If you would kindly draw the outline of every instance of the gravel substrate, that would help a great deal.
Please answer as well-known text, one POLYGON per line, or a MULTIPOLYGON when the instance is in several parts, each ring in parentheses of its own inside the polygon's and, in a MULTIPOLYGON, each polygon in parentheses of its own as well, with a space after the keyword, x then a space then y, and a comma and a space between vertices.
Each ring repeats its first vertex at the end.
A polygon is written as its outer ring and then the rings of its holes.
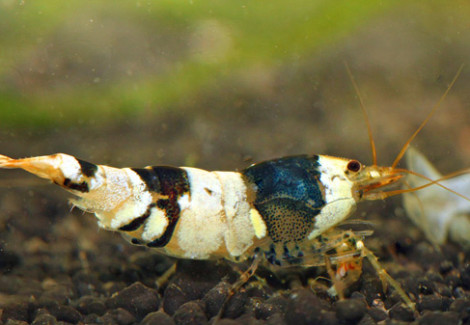
MULTIPOLYGON (((176 271, 165 283, 156 282, 176 261, 146 249, 130 246, 118 235, 99 230, 92 217, 75 210, 69 214, 62 197, 56 198, 57 192, 42 188, 29 193, 14 189, 3 195, 0 203, 3 207, 0 258, 0 296, 1 324, 200 324, 212 324, 224 302, 231 285, 239 277, 236 268, 244 269, 246 265, 238 266, 221 261, 178 261, 176 271)), ((393 289, 384 289, 375 271, 365 262, 360 280, 348 289, 347 298, 340 301, 327 295, 328 282, 320 279, 327 274, 321 267, 298 273, 284 272, 277 276, 264 269, 259 270, 258 277, 238 291, 227 304, 223 317, 217 324, 407 324, 445 324, 470 323, 470 269, 467 256, 456 246, 446 245, 439 251, 423 240, 419 232, 403 217, 386 218, 370 213, 371 219, 379 221, 375 234, 366 240, 366 244, 378 255, 384 266, 416 303, 416 311, 410 311, 393 289), (313 285, 307 278, 318 279, 313 285)))

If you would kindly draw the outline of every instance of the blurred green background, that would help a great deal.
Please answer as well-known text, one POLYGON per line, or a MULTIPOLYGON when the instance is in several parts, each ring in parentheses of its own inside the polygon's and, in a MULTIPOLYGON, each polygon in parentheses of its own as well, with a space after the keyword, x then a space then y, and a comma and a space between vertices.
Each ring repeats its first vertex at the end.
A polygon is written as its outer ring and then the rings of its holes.
POLYGON ((322 153, 356 158, 366 163, 371 162, 364 119, 342 62, 349 63, 364 96, 379 150, 379 163, 389 163, 409 135, 413 132, 442 94, 461 64, 468 64, 462 75, 439 111, 415 142, 443 170, 466 166, 470 160, 469 94, 468 85, 470 74, 470 4, 466 1, 299 1, 208 1, 104 1, 0 0, 0 147, 3 154, 23 156, 65 152, 99 163, 108 163, 120 166, 158 164, 192 165, 212 169, 237 169, 259 160, 299 153, 322 153))

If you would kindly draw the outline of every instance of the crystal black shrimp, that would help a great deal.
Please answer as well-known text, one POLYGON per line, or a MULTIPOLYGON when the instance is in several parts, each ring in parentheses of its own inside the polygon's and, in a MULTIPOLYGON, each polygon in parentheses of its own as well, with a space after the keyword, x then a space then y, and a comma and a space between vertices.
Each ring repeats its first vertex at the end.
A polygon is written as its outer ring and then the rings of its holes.
MULTIPOLYGON (((350 216, 360 201, 382 199, 408 190, 382 191, 384 187, 397 182, 410 171, 396 167, 410 143, 439 106, 440 100, 422 124, 406 143, 391 166, 383 167, 377 165, 374 145, 369 127, 374 163, 368 167, 356 160, 322 155, 304 155, 280 158, 255 164, 239 172, 209 171, 186 167, 155 166, 143 168, 117 168, 90 163, 63 153, 29 158, 15 159, 0 155, 0 168, 20 168, 38 176, 50 180, 78 197, 72 203, 84 210, 95 214, 100 227, 121 233, 134 244, 148 246, 172 257, 192 259, 210 259, 223 258, 238 262, 258 253, 272 266, 303 266, 335 264, 344 271, 350 257, 364 257, 362 242, 351 233, 344 235, 332 232, 333 228, 350 216), (331 247, 336 254, 325 262, 325 254, 331 247), (338 238, 332 245, 328 238, 338 238)), ((458 73, 441 99, 445 97, 458 76, 458 73)), ((362 109, 362 100, 357 90, 362 109)), ((440 184, 428 179, 431 184, 440 184)))
MULTIPOLYGON (((89 163, 66 154, 59 153, 54 155, 17 159, 0 156, 0 168, 21 168, 40 177, 49 179, 80 198, 72 203, 85 211, 95 213, 100 227, 122 233, 135 244, 155 248, 170 256, 193 259, 225 258, 236 261, 243 260, 253 246, 268 237, 273 244, 296 244, 297 255, 305 254, 300 247, 302 243, 307 243, 350 216, 359 201, 380 198, 381 194, 371 190, 395 182, 403 176, 390 167, 365 166, 354 160, 319 155, 287 157, 255 164, 240 172, 207 171, 195 168, 158 166, 142 168, 117 168, 89 163)), ((267 251, 268 261, 273 264, 280 264, 283 257, 267 251)), ((303 264, 300 255, 294 264, 303 264)), ((284 255, 292 255, 286 245, 284 255)))

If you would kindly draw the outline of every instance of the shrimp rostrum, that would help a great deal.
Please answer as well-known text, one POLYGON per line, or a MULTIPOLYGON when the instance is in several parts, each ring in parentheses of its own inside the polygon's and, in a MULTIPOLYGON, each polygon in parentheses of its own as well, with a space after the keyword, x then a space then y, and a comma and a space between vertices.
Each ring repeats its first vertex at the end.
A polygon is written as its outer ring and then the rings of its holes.
MULTIPOLYGON (((437 104, 420 127, 406 143, 390 167, 377 166, 374 146, 369 126, 373 157, 373 165, 366 166, 356 160, 322 155, 300 155, 271 160, 255 164, 239 172, 209 171, 186 167, 155 166, 143 168, 117 168, 90 163, 63 153, 29 158, 15 159, 0 155, 0 168, 21 168, 40 177, 48 179, 78 197, 72 202, 81 209, 95 214, 100 227, 121 233, 134 244, 148 246, 170 256, 191 259, 225 258, 237 262, 252 256, 255 252, 264 257, 268 264, 275 266, 303 266, 318 265, 322 262, 312 262, 311 256, 325 251, 320 244, 328 233, 352 214, 358 203, 364 200, 375 200, 410 190, 385 191, 384 187, 396 183, 410 171, 396 167, 411 141, 435 111, 437 104)), ((339 265, 344 261, 339 258, 339 265)))

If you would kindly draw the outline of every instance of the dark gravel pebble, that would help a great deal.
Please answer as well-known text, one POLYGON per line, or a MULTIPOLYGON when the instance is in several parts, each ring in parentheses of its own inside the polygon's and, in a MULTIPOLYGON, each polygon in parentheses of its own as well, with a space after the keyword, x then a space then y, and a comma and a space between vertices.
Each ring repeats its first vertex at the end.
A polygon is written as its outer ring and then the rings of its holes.
POLYGON ((285 311, 288 303, 288 299, 282 296, 274 296, 261 303, 256 306, 255 311, 256 318, 261 319, 267 319, 275 314, 283 314, 285 311))
POLYGON ((445 274, 451 271, 454 267, 452 261, 448 260, 443 260, 439 265, 439 272, 444 275, 445 274))
POLYGON ((0 246, 0 271, 4 272, 8 272, 12 271, 12 269, 21 264, 21 257, 17 254, 16 253, 5 250, 4 248, 0 246))
POLYGON ((328 310, 330 306, 326 306, 324 301, 313 294, 311 290, 304 288, 293 290, 289 297, 285 318, 286 323, 299 325, 308 324, 321 323, 324 317, 323 316, 322 310, 328 310))
POLYGON ((460 318, 461 319, 465 321, 470 322, 470 300, 468 299, 459 298, 452 302, 452 303, 449 308, 449 311, 458 313, 460 318))
POLYGON ((470 289, 470 265, 468 265, 464 268, 460 269, 460 274, 462 286, 466 289, 470 289))
POLYGON ((165 313, 161 311, 156 311, 158 312, 153 312, 148 314, 141 322, 140 325, 174 325, 175 323, 173 319, 168 315, 165 313))
POLYGON ((226 304, 223 312, 222 318, 235 318, 239 316, 243 313, 244 309, 247 299, 247 294, 245 289, 243 288, 240 289, 231 296, 227 302, 228 293, 232 287, 232 285, 226 282, 222 281, 213 288, 206 293, 202 299, 206 307, 206 312, 208 317, 211 318, 217 315, 224 303, 226 304))
POLYGON ((180 306, 187 302, 197 299, 201 299, 204 295, 211 288, 204 284, 202 286, 201 283, 196 283, 190 279, 184 278, 182 279, 178 279, 170 283, 165 290, 164 294, 163 303, 163 307, 166 313, 173 315, 180 306))
POLYGON ((178 308, 174 315, 173 319, 177 325, 192 325, 190 324, 199 325, 197 324, 203 325, 208 323, 207 317, 204 311, 204 303, 197 301, 191 301, 184 304, 178 308))
POLYGON ((131 256, 130 261, 140 270, 148 272, 149 274, 153 274, 157 276, 161 275, 171 267, 174 261, 163 255, 157 254, 150 254, 146 251, 139 251, 131 256))
MULTIPOLYGON (((244 313, 243 315, 236 319, 234 320, 236 321, 240 324, 260 325, 264 325, 266 321, 257 319, 256 318, 253 313, 244 313)), ((217 325, 217 323, 214 324, 217 325)))
POLYGON ((186 302, 190 301, 191 299, 185 291, 181 284, 174 283, 170 283, 166 288, 163 295, 163 307, 164 311, 170 315, 174 314, 178 308, 186 302))
POLYGON ((60 282, 51 279, 47 279, 41 283, 44 290, 43 294, 41 295, 41 299, 47 299, 52 300, 62 305, 66 304, 75 298, 74 287, 73 283, 69 279, 63 280, 60 282))
POLYGON ((279 313, 274 313, 276 314, 272 314, 266 321, 266 324, 269 325, 282 325, 286 324, 284 318, 283 314, 279 313))
POLYGON ((323 325, 335 325, 339 324, 339 321, 337 317, 335 312, 331 311, 324 311, 324 309, 321 313, 321 320, 320 324, 323 325))
POLYGON ((137 282, 115 294, 106 301, 106 307, 111 309, 122 308, 127 310, 139 319, 141 319, 150 312, 158 310, 160 303, 160 298, 156 290, 149 288, 138 282, 137 282))
POLYGON ((417 285, 417 290, 418 294, 429 295, 433 294, 435 290, 435 287, 434 282, 431 281, 426 278, 421 278, 423 279, 419 279, 417 285))
POLYGON ((74 308, 70 306, 66 305, 52 305, 54 306, 50 306, 46 309, 59 321, 62 321, 75 324, 76 323, 77 323, 82 319, 82 315, 74 308))
POLYGON ((464 289, 462 287, 458 287, 453 290, 452 294, 454 298, 466 298, 468 296, 464 289))
POLYGON ((423 314, 424 315, 420 318, 419 323, 421 325, 455 325, 459 323, 459 317, 457 313, 455 312, 427 312, 423 314))
POLYGON ((30 324, 33 325, 53 325, 57 324, 57 321, 55 317, 51 315, 43 315, 36 317, 32 323, 30 324))
POLYGON ((95 314, 89 314, 85 316, 84 316, 82 320, 83 324, 102 324, 103 322, 104 321, 100 318, 102 317, 95 314))
MULTIPOLYGON (((376 323, 372 317, 368 314, 366 314, 359 320, 361 321, 357 322, 357 325, 375 325, 376 323)), ((353 323, 355 323, 354 321, 353 323)))
POLYGON ((426 272, 425 280, 426 279, 432 282, 433 286, 434 285, 437 283, 444 283, 444 278, 441 273, 437 272, 433 270, 430 270, 426 272))
POLYGON ((336 310, 336 314, 339 319, 345 322, 356 322, 363 318, 367 310, 367 304, 365 300, 359 299, 348 299, 346 300, 339 301, 335 303, 336 310))
MULTIPOLYGON (((240 321, 231 319, 221 319, 215 323, 210 323, 213 325, 236 325, 247 324, 240 321)), ((252 325, 251 323, 250 325, 252 325)))
POLYGON ((17 276, 9 275, 2 275, 0 278, 0 292, 8 294, 14 294, 18 292, 21 288, 27 284, 23 278, 17 276))
POLYGON ((226 298, 231 285, 224 281, 222 281, 214 287, 208 291, 202 299, 206 306, 206 311, 209 318, 211 318, 216 315, 217 315, 224 302, 226 298))
POLYGON ((101 318, 105 325, 106 324, 110 323, 114 323, 118 325, 129 325, 135 322, 136 321, 136 317, 131 313, 127 310, 122 308, 118 308, 116 309, 107 311, 101 318))
POLYGON ((387 312, 382 309, 377 308, 375 307, 371 307, 367 312, 373 319, 376 322, 382 321, 388 318, 388 316, 387 312))
POLYGON ((374 275, 365 275, 361 277, 362 285, 362 290, 361 290, 364 294, 366 298, 368 305, 371 305, 374 300, 382 298, 384 295, 382 282, 381 282, 380 278, 374 275))
POLYGON ((4 323, 5 322, 9 319, 17 320, 22 321, 28 322, 30 318, 30 315, 32 307, 30 303, 25 301, 23 302, 11 303, 4 306, 0 308, 0 309, 4 309, 3 310, 1 314, 1 319, 4 323))
POLYGON ((446 284, 451 287, 454 288, 461 286, 461 280, 460 275, 454 268, 454 270, 446 275, 444 279, 446 284))
POLYGON ((417 304, 416 307, 419 312, 421 312, 425 310, 437 311, 442 310, 444 309, 444 305, 442 297, 440 297, 432 295, 427 295, 429 296, 423 296, 417 304))
MULTIPOLYGON (((163 308, 166 313, 172 316, 180 306, 185 303, 193 300, 202 299, 206 293, 220 282, 220 277, 219 270, 213 263, 211 264, 206 261, 188 261, 182 260, 178 262, 177 274, 171 279, 163 294, 163 308)), ((231 271, 227 269, 222 271, 226 275, 231 271)))
POLYGON ((103 284, 97 277, 95 274, 91 274, 82 272, 78 272, 71 278, 78 296, 93 295, 99 293, 104 293, 103 284))
POLYGON ((410 322, 414 320, 414 312, 404 305, 402 304, 398 304, 394 306, 389 310, 389 315, 391 319, 402 321, 410 322))
POLYGON ((241 288, 229 299, 223 311, 222 317, 225 318, 236 318, 243 314, 245 310, 245 306, 248 299, 247 298, 247 294, 245 289, 241 288))
POLYGON ((5 325, 28 325, 28 322, 23 321, 19 320, 12 319, 8 319, 4 324, 5 325))
POLYGON ((435 291, 438 295, 448 297, 452 297, 452 290, 444 283, 435 282, 435 291))
POLYGON ((32 323, 30 324, 35 325, 52 325, 57 323, 57 319, 46 310, 44 309, 39 309, 36 313, 36 314, 32 323))
POLYGON ((85 315, 92 314, 92 313, 96 314, 100 316, 104 314, 106 311, 106 306, 104 300, 101 298, 96 297, 92 296, 82 296, 78 301, 76 304, 76 307, 79 312, 85 315))

